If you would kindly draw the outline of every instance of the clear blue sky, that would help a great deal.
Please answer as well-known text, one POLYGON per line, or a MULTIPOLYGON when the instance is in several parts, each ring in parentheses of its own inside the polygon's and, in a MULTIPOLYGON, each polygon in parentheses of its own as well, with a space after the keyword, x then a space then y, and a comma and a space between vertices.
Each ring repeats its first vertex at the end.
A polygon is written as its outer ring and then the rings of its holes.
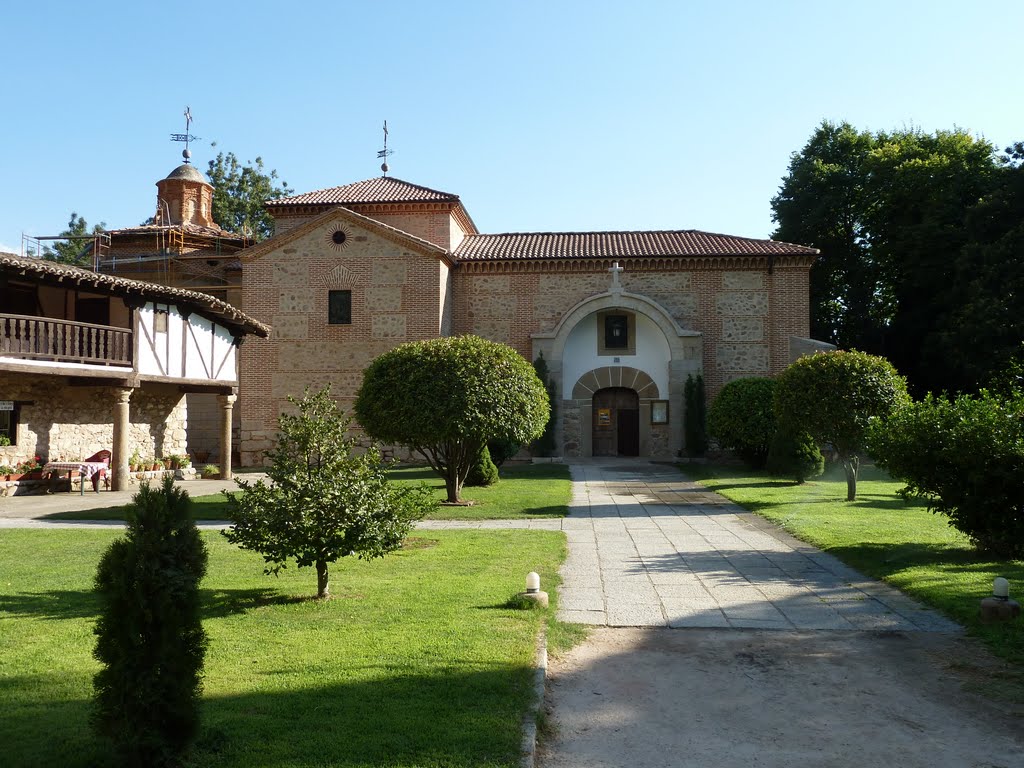
POLYGON ((6 113, 0 127, 0 250, 20 251, 22 231, 36 236, 61 232, 72 210, 111 228, 138 224, 155 211, 155 182, 179 164, 181 146, 169 142, 169 133, 183 131, 183 107, 191 105, 195 163, 202 171, 214 153, 210 141, 246 160, 261 155, 298 193, 377 176, 382 120, 389 121, 392 176, 460 195, 482 232, 690 228, 761 238, 771 234, 770 202, 790 161, 823 118, 868 129, 961 127, 1002 147, 1024 138, 1019 3, 930 1, 786 2, 465 1, 152 3, 102 2, 22 2, 5 4, 0 90, 6 113))

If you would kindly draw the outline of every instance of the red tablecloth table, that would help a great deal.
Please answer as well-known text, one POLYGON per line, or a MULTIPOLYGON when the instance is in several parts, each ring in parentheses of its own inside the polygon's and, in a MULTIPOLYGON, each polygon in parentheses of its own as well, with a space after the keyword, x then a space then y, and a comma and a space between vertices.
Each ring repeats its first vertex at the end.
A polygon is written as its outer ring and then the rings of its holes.
MULTIPOLYGON (((82 479, 80 494, 84 495, 85 480, 90 480, 100 472, 109 468, 107 462, 95 462, 77 461, 63 462, 57 461, 55 462, 49 462, 41 469, 44 475, 49 472, 59 474, 64 471, 68 472, 69 482, 72 477, 73 472, 78 471, 82 479)), ((98 492, 98 484, 96 484, 94 489, 98 492)))

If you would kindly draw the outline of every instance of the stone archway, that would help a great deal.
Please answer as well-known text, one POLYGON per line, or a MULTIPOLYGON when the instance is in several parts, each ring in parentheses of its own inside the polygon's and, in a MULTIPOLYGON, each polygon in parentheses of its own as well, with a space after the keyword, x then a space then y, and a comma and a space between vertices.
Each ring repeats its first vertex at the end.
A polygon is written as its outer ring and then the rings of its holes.
POLYGON ((592 456, 593 393, 607 387, 624 387, 636 390, 639 398, 639 456, 674 457, 683 443, 683 387, 688 375, 701 373, 703 365, 702 332, 682 327, 669 310, 652 298, 624 291, 613 290, 588 297, 566 311, 552 330, 533 334, 533 357, 543 353, 559 398, 556 430, 561 456, 592 456), (639 344, 635 353, 620 356, 597 353, 594 367, 580 366, 580 356, 567 357, 570 342, 579 327, 606 311, 622 311, 643 319, 650 332, 659 334, 664 350, 657 359, 643 358, 639 344), (649 373, 630 365, 635 361, 644 369, 651 365, 649 373), (658 417, 652 419, 652 409, 656 400, 658 417))

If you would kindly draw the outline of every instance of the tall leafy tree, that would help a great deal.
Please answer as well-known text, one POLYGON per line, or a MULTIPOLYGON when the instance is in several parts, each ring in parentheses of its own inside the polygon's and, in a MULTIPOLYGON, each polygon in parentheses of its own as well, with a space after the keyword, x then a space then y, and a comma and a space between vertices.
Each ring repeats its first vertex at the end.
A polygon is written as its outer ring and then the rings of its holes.
POLYGON ((774 219, 778 225, 773 235, 776 240, 810 245, 822 251, 811 272, 811 332, 813 337, 842 346, 879 347, 884 317, 878 268, 871 256, 867 218, 869 212, 867 160, 874 145, 873 136, 846 123, 834 124, 826 121, 821 124, 801 151, 794 154, 779 192, 771 201, 774 219))
MULTIPOLYGON (((905 373, 916 392, 968 386, 972 377, 959 370, 965 363, 949 345, 961 322, 962 308, 972 299, 979 302, 994 298, 991 281, 978 280, 980 263, 986 260, 973 246, 991 237, 973 232, 969 222, 1003 182, 1012 163, 1000 161, 990 143, 959 129, 928 134, 916 129, 873 133, 858 131, 849 125, 823 122, 800 152, 794 154, 778 195, 771 201, 777 226, 774 237, 816 246, 823 252, 811 272, 812 334, 837 345, 886 355, 905 373)), ((987 251, 989 257, 1006 267, 1012 242, 1001 251, 987 251)))
POLYGON ((209 161, 207 175, 214 188, 212 215, 218 225, 231 232, 246 235, 258 241, 273 235, 273 220, 263 207, 267 200, 282 198, 295 193, 284 181, 280 181, 276 170, 266 171, 262 158, 257 156, 254 161, 242 164, 233 152, 218 152, 216 157, 209 161))
POLYGON ((72 212, 66 229, 58 235, 66 240, 53 241, 52 245, 44 246, 41 255, 43 259, 79 266, 86 266, 90 263, 92 241, 88 236, 104 232, 106 224, 102 222, 90 229, 85 219, 76 212, 72 212))

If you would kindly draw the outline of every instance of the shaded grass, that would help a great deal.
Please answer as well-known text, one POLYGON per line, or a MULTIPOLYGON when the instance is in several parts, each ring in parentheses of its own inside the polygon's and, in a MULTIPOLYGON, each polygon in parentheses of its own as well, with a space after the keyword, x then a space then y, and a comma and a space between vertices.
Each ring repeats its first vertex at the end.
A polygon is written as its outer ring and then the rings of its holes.
MULTIPOLYGON (((475 502, 472 506, 439 507, 427 518, 438 520, 454 519, 464 520, 554 518, 566 516, 571 495, 571 484, 568 466, 562 463, 507 465, 500 468, 500 481, 491 487, 463 487, 463 498, 475 502)), ((392 471, 391 476, 396 482, 412 484, 424 483, 433 490, 436 498, 442 501, 446 498, 444 481, 429 467, 410 467, 392 471)))
POLYGON ((999 561, 975 551, 965 536, 950 527, 944 517, 930 513, 922 503, 907 503, 895 493, 904 485, 871 466, 862 468, 856 502, 845 502, 846 486, 841 467, 831 467, 824 477, 799 485, 741 468, 712 465, 688 465, 682 470, 710 489, 779 524, 794 535, 834 555, 868 576, 882 579, 924 603, 934 607, 966 627, 970 633, 982 639, 997 655, 1014 663, 1024 675, 1024 621, 991 626, 982 624, 978 615, 980 599, 991 594, 993 578, 1003 575, 1019 588, 1024 582, 1024 560, 999 561))
MULTIPOLYGON (((445 520, 532 519, 564 517, 572 494, 568 466, 561 464, 542 464, 538 465, 514 465, 501 468, 501 480, 494 486, 482 488, 465 487, 463 497, 474 502, 473 506, 457 507, 440 507, 426 519, 445 520)), ((425 484, 432 489, 436 498, 445 500, 444 481, 428 467, 409 467, 393 470, 390 474, 395 483, 415 485, 425 484)), ((228 518, 228 506, 222 494, 193 497, 193 511, 196 521, 220 521, 228 518)), ((125 520, 125 506, 119 505, 84 511, 61 512, 45 515, 45 519, 66 520, 125 520)))
MULTIPOLYGON (((508 531, 421 531, 403 551, 369 563, 348 558, 331 567, 333 600, 314 601, 315 572, 290 568, 278 578, 263 576, 260 556, 238 550, 213 531, 202 534, 210 551, 210 572, 203 582, 204 626, 209 635, 200 743, 189 764, 199 766, 518 766, 520 723, 532 696, 532 669, 537 633, 555 612, 504 609, 528 570, 538 570, 556 600, 557 569, 566 549, 560 532, 508 531)), ((99 530, 7 530, 0 539, 0 729, 4 765, 80 767, 109 764, 109 757, 87 727, 92 674, 99 668, 91 656, 97 603, 90 586, 99 556, 118 532, 99 530)))

